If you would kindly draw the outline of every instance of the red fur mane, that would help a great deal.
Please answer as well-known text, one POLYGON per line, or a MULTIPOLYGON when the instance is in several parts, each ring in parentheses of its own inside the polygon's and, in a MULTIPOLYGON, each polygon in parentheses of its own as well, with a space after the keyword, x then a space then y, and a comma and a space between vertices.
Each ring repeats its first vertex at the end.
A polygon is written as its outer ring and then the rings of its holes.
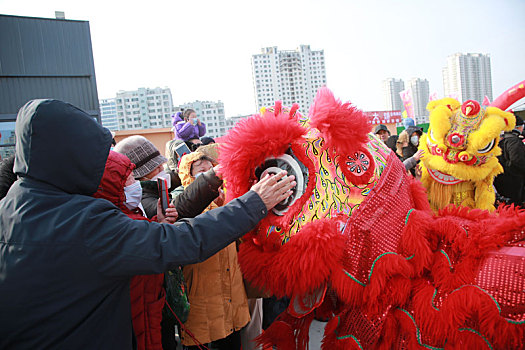
MULTIPOLYGON (((227 183, 227 199, 230 200, 240 196, 247 192, 255 179, 254 169, 263 163, 266 158, 281 156, 293 142, 303 137, 307 130, 300 125, 287 114, 282 113, 281 108, 276 108, 277 113, 267 112, 262 115, 254 115, 247 119, 241 120, 221 141, 219 160, 223 176, 227 183)), ((280 107, 280 103, 275 105, 280 107)))
POLYGON ((328 88, 324 87, 318 91, 315 101, 310 110, 310 125, 322 132, 326 142, 336 148, 339 154, 350 154, 350 151, 357 149, 368 142, 367 134, 371 131, 371 126, 368 119, 361 110, 358 109, 349 102, 343 103, 334 97, 333 93, 328 88))

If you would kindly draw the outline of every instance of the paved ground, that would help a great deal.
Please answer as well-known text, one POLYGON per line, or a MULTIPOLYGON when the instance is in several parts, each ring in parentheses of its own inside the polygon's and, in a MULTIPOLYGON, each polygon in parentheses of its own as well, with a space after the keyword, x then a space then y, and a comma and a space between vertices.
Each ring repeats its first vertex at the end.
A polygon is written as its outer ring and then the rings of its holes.
POLYGON ((315 320, 314 320, 310 328, 309 337, 310 335, 309 344, 309 349, 312 350, 320 349, 321 345, 321 343, 324 333, 324 329, 326 325, 326 322, 319 322, 315 320))
MULTIPOLYGON (((320 349, 321 345, 321 341, 323 337, 324 332, 324 328, 326 324, 325 322, 319 322, 315 320, 314 320, 310 328, 309 337, 310 337, 309 342, 309 350, 316 350, 320 349)), ((182 350, 182 348, 179 344, 179 347, 177 347, 177 350, 182 350)))

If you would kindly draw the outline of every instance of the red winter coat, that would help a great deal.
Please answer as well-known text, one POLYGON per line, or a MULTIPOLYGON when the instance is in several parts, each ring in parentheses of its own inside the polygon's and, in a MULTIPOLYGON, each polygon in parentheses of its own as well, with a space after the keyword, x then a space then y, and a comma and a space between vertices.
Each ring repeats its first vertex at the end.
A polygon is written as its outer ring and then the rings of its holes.
MULTIPOLYGON (((155 275, 144 275, 136 276, 131 279, 130 288, 131 312, 134 332, 136 337, 138 350, 151 349, 157 349, 162 350, 161 333, 161 327, 162 311, 165 301, 165 292, 163 287, 164 277, 163 273, 155 275)), ((141 214, 140 209, 133 211, 129 210, 124 204, 125 200, 124 188, 126 180, 134 167, 130 160, 124 155, 110 151, 106 164, 104 173, 97 192, 93 196, 111 201, 127 215, 131 218, 137 220, 150 220, 146 218, 141 214)))

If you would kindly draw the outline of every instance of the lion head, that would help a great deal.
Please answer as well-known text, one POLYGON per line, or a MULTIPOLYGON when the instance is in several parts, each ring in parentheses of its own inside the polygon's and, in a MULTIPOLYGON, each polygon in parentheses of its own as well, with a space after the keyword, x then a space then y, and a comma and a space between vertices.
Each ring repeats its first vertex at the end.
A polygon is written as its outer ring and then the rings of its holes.
POLYGON ((505 112, 495 107, 482 107, 475 101, 469 100, 462 104, 452 98, 447 98, 430 102, 427 108, 431 113, 428 133, 423 136, 419 146, 426 152, 422 160, 423 168, 422 182, 429 190, 430 201, 434 208, 439 209, 450 203, 485 209, 491 209, 494 201, 494 193, 484 193, 492 184, 493 178, 503 170, 496 157, 502 153, 498 145, 500 134, 504 131, 511 131, 514 127, 515 119, 512 113, 505 112), (443 193, 447 195, 439 197, 443 193))

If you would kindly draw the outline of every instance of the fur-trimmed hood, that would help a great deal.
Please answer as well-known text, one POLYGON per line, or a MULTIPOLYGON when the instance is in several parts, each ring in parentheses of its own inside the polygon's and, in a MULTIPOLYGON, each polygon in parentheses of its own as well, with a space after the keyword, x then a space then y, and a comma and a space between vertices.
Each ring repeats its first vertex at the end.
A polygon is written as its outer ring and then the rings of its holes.
POLYGON ((193 163, 201 159, 209 160, 215 167, 216 163, 212 159, 199 151, 196 151, 189 154, 184 155, 181 159, 179 166, 179 178, 180 176, 182 186, 186 187, 194 181, 195 177, 191 173, 191 168, 193 163))

